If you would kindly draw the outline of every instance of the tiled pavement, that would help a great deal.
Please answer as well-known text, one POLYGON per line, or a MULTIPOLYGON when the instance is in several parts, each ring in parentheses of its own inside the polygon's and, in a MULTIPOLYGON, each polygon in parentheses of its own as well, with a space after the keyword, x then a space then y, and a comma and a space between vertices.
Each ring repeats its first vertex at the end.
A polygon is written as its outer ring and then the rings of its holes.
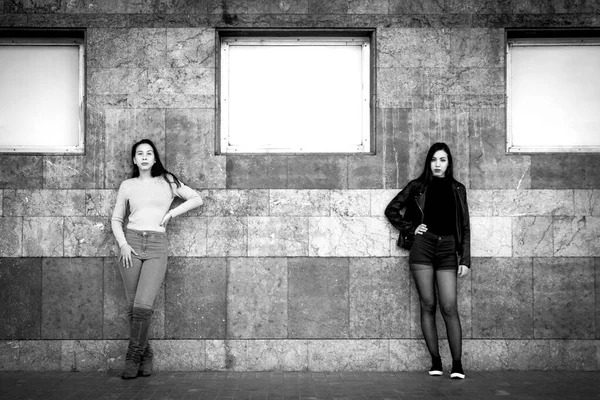
POLYGON ((499 372, 470 372, 464 381, 449 379, 447 374, 443 377, 430 377, 424 372, 185 372, 158 372, 148 378, 139 378, 128 381, 121 380, 118 372, 0 372, 0 399, 217 399, 600 399, 600 372, 539 372, 503 371, 499 372))

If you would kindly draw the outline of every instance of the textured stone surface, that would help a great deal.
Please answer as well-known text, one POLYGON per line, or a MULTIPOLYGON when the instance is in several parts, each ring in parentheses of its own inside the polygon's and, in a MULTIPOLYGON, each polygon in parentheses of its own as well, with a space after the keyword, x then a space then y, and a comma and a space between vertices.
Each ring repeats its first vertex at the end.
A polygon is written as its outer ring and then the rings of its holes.
POLYGON ((120 28, 97 28, 88 30, 88 67, 113 68, 146 68, 167 66, 167 40, 166 29, 156 28, 143 29, 135 28, 130 29, 120 28))
POLYGON ((388 341, 384 340, 317 340, 308 342, 308 368, 312 371, 381 371, 389 369, 388 351, 389 347, 388 341))
POLYGON ((330 196, 331 198, 331 215, 345 217, 356 217, 371 216, 371 191, 367 190, 336 190, 331 192, 330 196))
POLYGON ((503 338, 507 339, 524 338, 533 338, 533 267, 531 258, 476 258, 472 267, 473 281, 473 297, 472 301, 473 319, 473 338, 503 338))
POLYGON ((63 236, 64 226, 62 217, 27 217, 23 219, 23 256, 28 257, 38 257, 42 256, 55 257, 62 257, 64 254, 64 240, 63 236))
POLYGON ((116 190, 86 190, 85 195, 85 216, 102 216, 111 217, 116 202, 117 192, 116 190))
POLYGON ((540 216, 536 217, 525 217, 513 218, 513 256, 519 257, 528 256, 532 256, 549 257, 553 256, 553 238, 552 217, 547 217, 540 216))
MULTIPOLYGON (((382 179, 382 186, 385 188, 394 188, 399 189, 404 187, 409 179, 410 147, 410 140, 409 133, 411 128, 409 115, 410 111, 406 109, 381 109, 377 111, 378 133, 382 147, 381 152, 384 158, 383 164, 384 168, 382 179)), ((371 180, 377 180, 381 174, 381 161, 375 157, 372 170, 368 172, 372 174, 371 180)), ((352 185, 353 188, 357 186, 352 185)))
POLYGON ((296 156, 287 156, 287 188, 294 189, 344 189, 348 187, 348 157, 344 155, 300 155, 296 156))
POLYGON ((200 194, 204 202, 202 207, 190 211, 190 214, 196 214, 204 216, 234 216, 238 217, 253 216, 269 216, 269 190, 235 190, 229 189, 227 190, 201 190, 200 194))
POLYGON ((157 371, 194 371, 203 370, 205 366, 205 342, 201 340, 162 340, 153 342, 153 347, 155 355, 154 360, 154 365, 157 371))
POLYGON ((569 190, 495 190, 493 193, 493 198, 494 216, 552 215, 573 215, 574 209, 573 192, 569 190))
POLYGON ((214 131, 214 109, 176 109, 166 111, 166 122, 167 142, 171 145, 167 146, 166 161, 166 168, 177 175, 186 185, 196 188, 224 188, 226 183, 225 156, 215 156, 214 131))
POLYGON ((207 256, 212 257, 226 256, 230 257, 243 256, 247 256, 248 252, 248 225, 247 218, 243 217, 239 218, 235 217, 213 217, 207 219, 207 256))
POLYGON ((226 299, 227 294, 226 285, 226 259, 214 258, 205 259, 186 257, 170 257, 166 281, 165 318, 165 337, 181 339, 194 338, 210 338, 219 339, 225 337, 227 308, 226 299))
POLYGON ((147 138, 153 141, 164 164, 165 148, 165 111, 158 109, 107 109, 106 114, 106 155, 105 188, 118 188, 122 181, 130 177, 132 171, 131 146, 142 138, 147 138))
POLYGON ((380 189, 385 187, 384 179, 380 175, 382 168, 383 161, 382 151, 378 151, 377 154, 371 154, 349 155, 347 158, 347 188, 352 189, 380 189))
POLYGON ((288 169, 286 156, 278 156, 232 155, 228 155, 226 161, 226 187, 229 189, 257 189, 280 188, 286 188, 288 180, 287 173, 288 169))
POLYGON ((468 201, 469 213, 470 217, 489 217, 493 215, 493 191, 489 190, 468 190, 467 201, 468 201))
POLYGON ((454 28, 450 30, 450 61, 452 66, 467 67, 502 67, 504 62, 504 29, 485 29, 470 27, 468 28, 454 28))
POLYGON ((431 28, 382 28, 378 33, 377 41, 378 53, 378 68, 403 68, 408 67, 413 68, 418 67, 423 68, 440 67, 444 67, 450 64, 450 36, 447 31, 431 28))
POLYGON ((309 218, 303 217, 248 217, 248 254, 250 257, 273 256, 309 256, 309 218))
POLYGON ((470 160, 470 188, 475 189, 526 189, 533 187, 530 168, 534 164, 531 160, 531 156, 525 155, 517 155, 505 156, 505 110, 498 108, 471 110, 469 114, 469 124, 468 128, 470 160))
POLYGON ((60 370, 61 356, 61 341, 56 341, 27 340, 25 341, 21 341, 19 347, 19 369, 29 371, 55 371, 60 370))
POLYGON ((192 66, 197 67, 205 67, 212 68, 215 64, 215 35, 214 30, 206 28, 181 28, 181 29, 167 28, 167 64, 173 68, 179 68, 192 66))
POLYGON ((322 190, 286 190, 270 189, 269 206, 269 214, 272 216, 328 216, 330 213, 330 197, 334 194, 330 191, 322 190))
POLYGON ((383 217, 384 215, 385 209, 391 200, 398 194, 399 190, 395 189, 389 190, 375 190, 371 191, 371 197, 370 216, 376 216, 383 217))
POLYGON ((585 215, 600 216, 600 190, 574 190, 574 199, 575 215, 585 215))
POLYGON ((143 92, 147 91, 147 70, 142 68, 91 68, 87 70, 89 75, 88 85, 88 89, 91 94, 100 94, 104 95, 113 94, 127 94, 143 92))
MULTIPOLYGON (((112 352, 107 352, 110 348, 107 344, 111 342, 99 340, 63 340, 61 343, 61 370, 64 371, 76 372, 105 371, 108 369, 108 363, 112 352)), ((120 353, 124 355, 126 347, 120 353)))
POLYGON ((574 217, 553 217, 554 256, 563 257, 600 256, 600 243, 597 238, 600 237, 600 218, 588 216, 578 216, 574 217))
POLYGON ((45 216, 81 216, 85 215, 85 195, 83 190, 5 190, 4 207, 4 213, 8 216, 28 216, 32 217, 45 216))
POLYGON ((303 340, 235 340, 233 341, 228 341, 229 352, 227 368, 235 371, 300 371, 308 369, 308 342, 303 340))
POLYGON ((594 348, 594 341, 588 340, 511 340, 505 342, 508 349, 508 368, 518 370, 556 370, 560 371, 571 370, 577 370, 594 371, 598 369, 596 356, 593 351, 589 351, 594 348))
POLYGON ((116 255, 117 247, 110 225, 110 220, 106 217, 69 217, 64 219, 64 253, 66 257, 97 257, 112 256, 116 255))
POLYGON ((410 324, 405 323, 410 320, 410 307, 409 270, 406 258, 375 258, 371 259, 355 258, 350 260, 349 308, 350 312, 350 338, 387 338, 410 337, 410 324))
POLYGON ((287 260, 283 258, 234 258, 228 260, 227 278, 227 335, 231 338, 286 338, 288 334, 288 275, 287 260))
POLYGON ((512 254, 512 221, 510 217, 474 217, 470 219, 471 229, 471 255, 474 257, 510 257, 512 254))
POLYGON ((532 155, 531 170, 531 187, 535 189, 592 189, 600 187, 600 176, 597 172, 600 168, 600 160, 595 155, 587 154, 559 154, 545 155, 532 155))
POLYGON ((195 68, 152 68, 148 69, 148 94, 161 94, 165 95, 176 94, 199 95, 210 96, 214 95, 214 90, 215 70, 211 68, 193 67, 195 68))
POLYGON ((4 306, 0 307, 0 339, 40 339, 41 320, 42 288, 40 284, 41 280, 41 260, 33 258, 0 258, 0 303, 4 306))
POLYGON ((290 258, 288 262, 288 334, 290 338, 349 338, 349 306, 348 302, 349 264, 348 258, 290 258))
POLYGON ((2 173, 0 177, 0 188, 42 188, 42 156, 0 155, 0 169, 2 173))
POLYGON ((207 255, 207 220, 203 218, 182 216, 174 218, 169 224, 168 229, 169 256, 186 256, 190 257, 207 255))
POLYGON ((103 260, 98 258, 49 258, 43 260, 41 277, 43 297, 41 323, 42 321, 41 331, 42 339, 102 339, 103 269, 103 260))
POLYGON ((465 341, 463 345, 463 360, 469 360, 468 365, 470 370, 479 371, 486 371, 501 370, 510 368, 510 362, 507 342, 502 340, 473 340, 469 341, 465 341))
POLYGON ((569 339, 594 339, 594 310, 595 306, 594 293, 594 260, 589 258, 538 258, 533 261, 534 319, 534 338, 556 339, 560 338, 569 339))
POLYGON ((378 217, 315 217, 310 219, 309 233, 310 243, 309 256, 326 257, 355 256, 359 257, 390 256, 390 226, 386 218, 378 217))
POLYGON ((22 242, 23 220, 19 217, 2 217, 0 220, 0 257, 18 257, 22 255, 22 242))
POLYGON ((15 340, 15 341, 0 340, 0 371, 12 371, 20 369, 19 364, 19 358, 20 342, 15 340))

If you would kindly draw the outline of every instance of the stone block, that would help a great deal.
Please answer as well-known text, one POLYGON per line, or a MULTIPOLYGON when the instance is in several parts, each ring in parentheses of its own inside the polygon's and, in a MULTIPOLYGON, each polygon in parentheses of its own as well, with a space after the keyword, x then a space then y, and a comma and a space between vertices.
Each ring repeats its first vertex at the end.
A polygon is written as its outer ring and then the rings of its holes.
POLYGON ((269 214, 272 216, 302 216, 306 217, 315 216, 328 216, 330 212, 330 197, 332 192, 327 190, 293 190, 271 189, 269 201, 269 214))
POLYGON ((160 340, 153 343, 153 349, 155 354, 154 359, 154 365, 157 371, 200 371, 205 369, 205 341, 201 340, 160 340))
POLYGON ((147 69, 143 68, 88 68, 88 92, 91 94, 108 95, 119 94, 127 94, 143 92, 147 92, 148 78, 147 69))
POLYGON ((410 336, 410 307, 409 270, 406 258, 352 258, 350 262, 349 302, 350 318, 350 338, 393 338, 410 336))
POLYGON ((433 95, 429 91, 427 86, 428 82, 425 80, 423 68, 410 68, 377 68, 377 95, 378 101, 377 106, 380 108, 412 108, 416 106, 422 106, 426 100, 431 100, 433 95))
POLYGON ((202 207, 190 211, 191 215, 199 215, 209 217, 217 216, 228 217, 269 216, 269 190, 239 190, 233 189, 221 190, 217 189, 215 190, 201 190, 199 192, 204 202, 202 207))
POLYGON ((110 220, 106 217, 68 217, 64 219, 64 253, 66 257, 98 257, 115 256, 118 250, 116 242, 114 238, 110 224, 110 220))
POLYGON ((390 231, 391 227, 385 217, 310 217, 309 236, 310 240, 309 255, 319 257, 341 257, 345 256, 358 257, 386 257, 390 255, 390 231))
MULTIPOLYGON (((124 99, 126 107, 137 109, 158 109, 156 108, 169 109, 196 108, 214 108, 215 104, 215 93, 207 94, 160 93, 136 93, 129 95, 124 99)), ((123 99, 117 99, 120 101, 123 99)))
POLYGON ((493 201, 494 215, 499 216, 520 216, 543 215, 566 215, 570 216, 574 214, 574 209, 573 192, 569 190, 495 190, 493 193, 493 201))
MULTIPOLYGON (((389 369, 392 371, 426 371, 431 365, 431 357, 423 339, 416 340, 414 339, 391 339, 389 342, 389 369)), ((451 359, 448 347, 446 341, 440 341, 440 354, 444 363, 444 370, 449 370, 451 366, 451 359)))
MULTIPOLYGON (((106 340, 105 343, 106 366, 108 371, 117 371, 122 372, 123 368, 124 370, 126 353, 128 345, 129 340, 106 340)), ((152 340, 150 345, 154 346, 155 344, 152 340)))
POLYGON ((343 14, 348 14, 348 4, 347 0, 336 0, 325 2, 318 0, 309 0, 308 7, 308 13, 311 15, 343 14))
POLYGON ((227 334, 229 338, 244 338, 248 339, 267 338, 288 338, 288 275, 287 260, 283 258, 233 258, 228 260, 227 309, 227 334))
POLYGON ((288 181, 288 172, 287 157, 283 156, 243 155, 228 155, 226 161, 226 169, 227 179, 226 187, 229 189, 258 189, 281 188, 286 188, 288 181))
POLYGON ((595 301, 594 296, 594 260, 590 258, 556 258, 540 258, 534 259, 533 266, 534 322, 534 338, 539 339, 595 339, 594 316, 595 301))
POLYGON ((387 14, 388 10, 388 0, 348 0, 348 14, 356 14, 360 15, 371 14, 387 14))
POLYGON ((2 172, 0 179, 0 188, 8 188, 13 189, 17 188, 30 189, 41 188, 43 183, 43 172, 42 156, 3 155, 0 158, 0 169, 2 172))
POLYGON ((20 341, 12 341, 0 340, 0 371, 15 371, 20 369, 19 364, 20 341))
MULTIPOLYGON (((149 68, 147 74, 148 74, 147 81, 148 88, 147 89, 149 94, 176 94, 209 96, 214 95, 215 75, 215 69, 202 67, 188 67, 184 68, 149 68)), ((213 128, 213 126, 208 126, 205 128, 213 128)))
POLYGON ((17 257, 22 256, 22 252, 23 240, 22 236, 23 226, 23 219, 20 217, 0 217, 0 257, 17 257))
POLYGON ((553 217, 554 256, 561 257, 575 257, 600 256, 600 241, 597 240, 600 235, 600 218, 591 216, 577 216, 575 217, 553 217))
POLYGON ((541 154, 532 156, 531 171, 531 187, 535 189, 594 189, 600 187, 600 176, 597 172, 600 168, 600 160, 595 155, 589 154, 541 154))
POLYGON ((470 217, 491 217, 493 214, 493 190, 479 190, 473 189, 468 191, 468 200, 469 213, 470 217))
MULTIPOLYGON (((60 367, 61 371, 78 372, 108 371, 107 341, 99 340, 64 340, 59 343, 61 343, 61 358, 60 367)), ((125 351, 122 351, 123 356, 125 351)))
POLYGON ((167 46, 167 63, 172 68, 199 67, 214 68, 215 64, 215 33, 213 28, 167 28, 166 38, 167 46))
POLYGON ((207 256, 212 257, 236 257, 248 255, 248 222, 246 217, 213 217, 207 219, 207 256))
POLYGON ((23 256, 28 257, 38 257, 42 256, 53 257, 62 257, 64 254, 64 245, 63 232, 64 226, 62 217, 25 217, 23 220, 23 256))
POLYGON ((0 339, 40 339, 41 318, 42 288, 40 284, 41 280, 41 260, 33 258, 0 258, 0 302, 2 306, 0 310, 0 339))
POLYGON ((85 190, 85 216, 92 216, 111 217, 116 203, 117 194, 117 190, 104 190, 99 189, 95 190, 85 190))
POLYGON ((162 28, 116 28, 96 28, 88 30, 88 67, 93 68, 142 68, 165 67, 167 63, 167 40, 166 29, 162 28))
POLYGON ((389 369, 389 354, 388 356, 389 345, 387 340, 308 340, 308 369, 315 372, 322 371, 385 371, 389 369))
POLYGON ((210 371, 226 370, 228 365, 233 365, 228 343, 236 341, 222 340, 205 340, 206 356, 206 363, 205 370, 210 371))
POLYGON ((512 219, 509 217, 473 217, 470 219, 471 229, 471 255, 474 257, 508 257, 512 256, 512 219))
POLYGON ((175 174, 188 186, 196 188, 225 188, 226 181, 225 162, 225 156, 215 156, 214 131, 214 110, 208 109, 171 109, 166 111, 166 124, 167 140, 169 144, 165 158, 167 169, 175 174))
POLYGON ((367 217, 371 215, 371 190, 334 190, 330 192, 331 202, 331 216, 348 217, 367 217))
POLYGON ((248 255, 251 257, 272 256, 270 257, 285 256, 291 257, 298 256, 309 256, 309 218, 305 217, 248 217, 248 255))
POLYGON ((384 186, 384 180, 381 174, 383 162, 382 152, 378 152, 377 154, 371 154, 349 155, 347 158, 347 188, 352 189, 382 189, 384 186))
POLYGON ((234 371, 306 371, 308 368, 308 342, 304 340, 239 340, 235 341, 228 341, 230 362, 227 368, 234 371))
POLYGON ((288 338, 349 338, 349 260, 344 258, 290 258, 288 262, 288 338))
MULTIPOLYGON (((378 179, 381 175, 383 180, 382 185, 377 187, 401 189, 405 186, 410 178, 409 174, 410 152, 411 146, 410 137, 410 133, 412 125, 410 110, 406 109, 393 108, 377 109, 377 125, 378 134, 380 138, 377 143, 381 143, 382 148, 376 150, 384 156, 382 162, 376 157, 371 157, 374 161, 373 171, 369 171, 373 179, 378 179), (383 177, 381 170, 382 163, 383 162, 383 177)), ((352 184, 350 187, 355 188, 352 184)))
POLYGON ((240 17, 246 14, 306 14, 308 9, 308 0, 302 0, 294 2, 288 1, 263 0, 257 1, 227 0, 226 2, 209 2, 208 7, 208 12, 215 14, 229 14, 234 16, 237 21, 238 14, 240 17))
POLYGON ((536 188, 532 185, 531 170, 533 166, 530 155, 505 155, 505 108, 482 108, 480 109, 472 109, 469 113, 468 134, 469 140, 470 168, 470 189, 523 189, 536 188))
POLYGON ((24 340, 20 342, 19 349, 19 370, 26 371, 56 371, 60 370, 61 358, 61 341, 31 340, 24 340))
POLYGON ((103 283, 103 260, 98 258, 48 258, 42 260, 42 275, 41 279, 43 298, 41 319, 42 323, 41 330, 42 339, 101 339, 102 335, 103 283))
MULTIPOLYGON (((596 328, 596 338, 600 340, 600 294, 598 290, 600 287, 600 261, 599 257, 594 259, 595 281, 595 289, 596 287, 595 300, 596 298, 595 304, 596 316, 595 314, 596 328)), ((600 346, 599 344, 598 349, 598 354, 600 357, 600 346)), ((598 357, 599 366, 600 368, 600 358, 598 357)))
POLYGON ((574 190, 574 201, 575 215, 583 215, 600 216, 600 190, 593 189, 595 190, 574 190))
POLYGON ((146 138, 153 141, 164 164, 165 148, 165 110, 157 109, 107 109, 106 114, 106 166, 104 188, 118 188, 122 181, 130 177, 132 172, 133 162, 131 156, 131 146, 140 140, 146 138))
POLYGON ((533 338, 533 267, 531 258, 475 258, 472 269, 473 289, 472 309, 473 313, 473 338, 499 338, 504 339, 533 338))
POLYGON ((463 361, 469 370, 478 371, 484 371, 505 370, 510 368, 510 357, 508 349, 507 341, 503 340, 470 340, 463 343, 463 361), (468 365, 466 361, 468 359, 468 365))
POLYGON ((348 156, 344 155, 296 155, 287 157, 287 184, 286 188, 293 189, 344 189, 348 188, 348 156))
POLYGON ((594 350, 595 346, 595 342, 591 340, 564 340, 511 340, 506 342, 508 348, 509 360, 509 368, 514 370, 575 371, 593 371, 597 370, 596 357, 594 350))
POLYGON ((110 14, 114 13, 125 14, 133 14, 142 12, 143 2, 123 2, 116 0, 105 0, 101 1, 85 0, 76 0, 64 4, 67 13, 72 14, 89 14, 93 13, 110 14))
POLYGON ((425 14, 443 14, 445 11, 445 4, 434 0, 389 0, 389 13, 392 14, 404 15, 425 14))
POLYGON ((198 256, 202 257, 207 255, 207 219, 198 217, 182 217, 180 216, 173 219, 169 224, 168 230, 169 256, 185 256, 189 257, 198 256))
POLYGON ((82 190, 47 190, 43 189, 33 190, 5 190, 4 207, 4 214, 8 216, 26 216, 31 217, 50 216, 54 217, 65 216, 81 216, 85 215, 85 192, 82 190))
POLYGON ((450 65, 457 67, 504 67, 504 36, 505 34, 503 29, 492 29, 469 27, 467 28, 454 28, 449 30, 450 52, 450 65))
MULTIPOLYGON (((0 189, 0 205, 4 204, 3 203, 4 194, 4 190, 2 189, 0 189)), ((0 206, 0 217, 4 216, 3 215, 3 206, 0 206)))
POLYGON ((225 337, 227 308, 226 263, 225 259, 213 258, 212 259, 171 257, 166 279, 165 318, 165 337, 177 339, 192 338, 207 338, 220 339, 225 337))
POLYGON ((393 27, 391 28, 382 28, 378 33, 377 37, 378 57, 377 64, 379 68, 438 68, 450 65, 450 36, 447 30, 432 28, 415 28, 393 27))
MULTIPOLYGON (((371 196, 370 215, 376 217, 384 217, 385 209, 391 200, 399 193, 399 189, 390 189, 386 190, 371 190, 371 196)), ((394 233, 396 232, 394 229, 394 233)))
POLYGON ((545 257, 549 257, 553 256, 553 234, 552 217, 536 216, 538 217, 521 217, 513 218, 513 256, 520 257, 532 256, 545 257))

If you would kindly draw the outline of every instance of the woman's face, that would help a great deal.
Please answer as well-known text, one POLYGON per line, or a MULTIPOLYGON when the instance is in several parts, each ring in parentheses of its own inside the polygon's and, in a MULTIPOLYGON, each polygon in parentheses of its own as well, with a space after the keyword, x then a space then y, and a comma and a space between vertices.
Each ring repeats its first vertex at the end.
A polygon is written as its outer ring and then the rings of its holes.
POLYGON ((447 153, 443 150, 437 150, 434 154, 431 160, 431 169, 435 177, 444 177, 448 166, 448 157, 447 153))
POLYGON ((150 170, 155 163, 155 156, 152 148, 148 143, 143 143, 138 145, 136 149, 135 156, 133 160, 134 164, 136 164, 141 171, 150 170))

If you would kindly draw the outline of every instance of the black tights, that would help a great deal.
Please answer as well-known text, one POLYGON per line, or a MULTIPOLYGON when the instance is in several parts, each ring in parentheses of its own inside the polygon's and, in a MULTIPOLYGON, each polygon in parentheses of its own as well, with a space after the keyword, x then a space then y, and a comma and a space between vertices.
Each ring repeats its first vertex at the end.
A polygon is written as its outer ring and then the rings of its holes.
POLYGON ((436 313, 436 283, 438 289, 439 301, 443 318, 445 322, 450 350, 453 361, 460 361, 462 350, 462 330, 460 320, 457 309, 457 272, 455 269, 447 270, 439 270, 435 271, 431 266, 416 264, 411 264, 411 270, 420 299, 421 321, 421 325, 426 344, 432 357, 440 357, 435 315, 436 313))

